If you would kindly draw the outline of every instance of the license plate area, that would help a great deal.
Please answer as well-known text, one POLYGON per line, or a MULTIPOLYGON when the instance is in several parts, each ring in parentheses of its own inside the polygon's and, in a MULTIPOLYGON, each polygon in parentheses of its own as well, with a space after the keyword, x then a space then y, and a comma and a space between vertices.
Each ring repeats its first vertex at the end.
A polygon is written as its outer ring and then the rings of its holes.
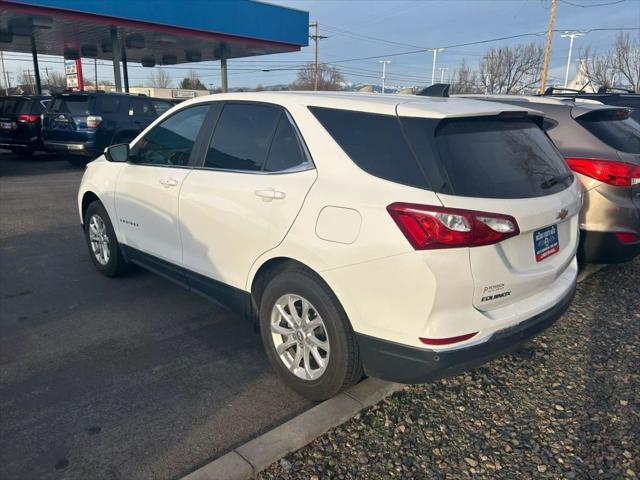
POLYGON ((549 257, 559 252, 559 243, 557 225, 552 225, 533 232, 534 251, 536 259, 536 262, 540 262, 549 257))
POLYGON ((1 122, 0 123, 0 128, 7 130, 11 130, 13 127, 12 122, 3 121, 1 122))

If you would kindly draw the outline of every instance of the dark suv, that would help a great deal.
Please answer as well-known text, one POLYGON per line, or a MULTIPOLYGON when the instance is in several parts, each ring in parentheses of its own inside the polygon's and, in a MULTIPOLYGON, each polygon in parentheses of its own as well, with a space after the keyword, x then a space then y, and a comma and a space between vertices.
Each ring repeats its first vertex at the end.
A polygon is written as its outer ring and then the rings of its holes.
POLYGON ((74 92, 55 95, 43 117, 43 139, 46 147, 57 152, 71 154, 66 157, 69 162, 75 165, 83 165, 102 153, 107 146, 119 143, 127 143, 134 138, 156 118, 174 105, 168 101, 144 96, 116 93, 93 92, 87 93, 74 92))
POLYGON ((2 96, 0 100, 0 147, 9 149, 15 154, 22 158, 28 158, 37 150, 44 150, 41 133, 41 114, 46 108, 51 99, 51 96, 2 96))

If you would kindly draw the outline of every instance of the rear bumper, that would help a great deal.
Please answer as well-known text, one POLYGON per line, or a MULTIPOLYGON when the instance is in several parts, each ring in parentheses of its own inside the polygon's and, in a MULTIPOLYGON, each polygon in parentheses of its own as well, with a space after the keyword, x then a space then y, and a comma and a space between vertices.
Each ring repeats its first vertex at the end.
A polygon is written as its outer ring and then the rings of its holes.
POLYGON ((368 375, 386 380, 404 383, 423 383, 471 369, 514 350, 525 341, 535 336, 555 323, 569 307, 575 294, 575 283, 554 307, 517 324, 495 332, 483 343, 451 350, 439 351, 417 348, 361 334, 356 334, 365 371, 368 375))
POLYGON ((92 156, 94 153, 94 142, 66 142, 46 140, 44 142, 45 147, 49 149, 54 151, 87 156, 92 156))
POLYGON ((603 232, 580 230, 580 243, 578 255, 579 260, 583 263, 603 264, 618 263, 629 261, 640 254, 640 242, 625 244, 619 242, 614 232, 603 232))
POLYGON ((29 138, 20 138, 0 137, 0 148, 17 149, 29 149, 34 150, 44 148, 41 139, 37 136, 29 138))

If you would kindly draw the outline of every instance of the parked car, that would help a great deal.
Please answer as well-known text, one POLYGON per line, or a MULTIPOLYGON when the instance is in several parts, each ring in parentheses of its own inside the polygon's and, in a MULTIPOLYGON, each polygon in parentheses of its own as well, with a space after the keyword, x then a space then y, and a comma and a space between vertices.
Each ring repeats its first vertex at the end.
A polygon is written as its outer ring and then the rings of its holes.
POLYGON ((15 154, 22 158, 31 157, 35 151, 45 150, 42 140, 41 129, 41 114, 51 100, 51 96, 34 96, 21 95, 17 96, 6 96, 0 97, 0 148, 8 148, 15 154))
POLYGON ((630 260, 640 253, 640 125, 629 117, 628 109, 602 105, 598 102, 533 96, 529 97, 494 95, 483 97, 472 97, 539 110, 552 121, 548 123, 547 133, 559 149, 572 169, 578 176, 585 188, 584 205, 580 216, 581 239, 578 258, 585 263, 616 263, 630 260))
POLYGON ((263 92, 214 95, 186 101, 151 126, 131 144, 114 145, 87 167, 78 194, 79 212, 92 262, 107 277, 124 273, 129 263, 138 264, 257 319, 268 358, 275 369, 297 392, 316 400, 328 398, 367 375, 408 383, 424 382, 478 365, 509 351, 555 322, 570 304, 575 290, 581 188, 540 125, 540 114, 507 105, 460 99, 423 99, 404 96, 344 93, 263 92))
POLYGON ((160 115, 174 106, 168 101, 144 96, 115 93, 93 92, 70 92, 55 95, 43 117, 43 137, 46 147, 56 152, 70 154, 65 157, 73 164, 83 165, 102 153, 105 147, 114 144, 131 141, 147 126, 160 115))
POLYGON ((568 98, 588 100, 594 100, 607 105, 625 107, 629 108, 631 118, 640 123, 640 94, 628 90, 616 88, 610 88, 602 87, 597 92, 593 93, 554 87, 550 87, 545 91, 544 96, 549 96, 559 98, 568 98))

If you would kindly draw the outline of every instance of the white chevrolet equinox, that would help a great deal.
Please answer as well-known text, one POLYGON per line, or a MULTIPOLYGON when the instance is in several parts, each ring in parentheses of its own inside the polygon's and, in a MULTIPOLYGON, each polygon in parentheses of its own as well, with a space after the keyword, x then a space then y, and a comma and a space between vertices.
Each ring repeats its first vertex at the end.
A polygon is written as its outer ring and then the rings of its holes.
POLYGON ((580 186, 541 127, 541 114, 506 105, 465 99, 343 93, 265 92, 208 96, 188 101, 165 113, 128 145, 113 145, 86 169, 77 200, 92 261, 100 272, 111 277, 125 272, 129 264, 140 265, 259 321, 263 343, 272 366, 292 388, 310 399, 326 399, 366 375, 407 383, 421 383, 470 368, 506 353, 555 322, 567 310, 575 292, 580 186))

